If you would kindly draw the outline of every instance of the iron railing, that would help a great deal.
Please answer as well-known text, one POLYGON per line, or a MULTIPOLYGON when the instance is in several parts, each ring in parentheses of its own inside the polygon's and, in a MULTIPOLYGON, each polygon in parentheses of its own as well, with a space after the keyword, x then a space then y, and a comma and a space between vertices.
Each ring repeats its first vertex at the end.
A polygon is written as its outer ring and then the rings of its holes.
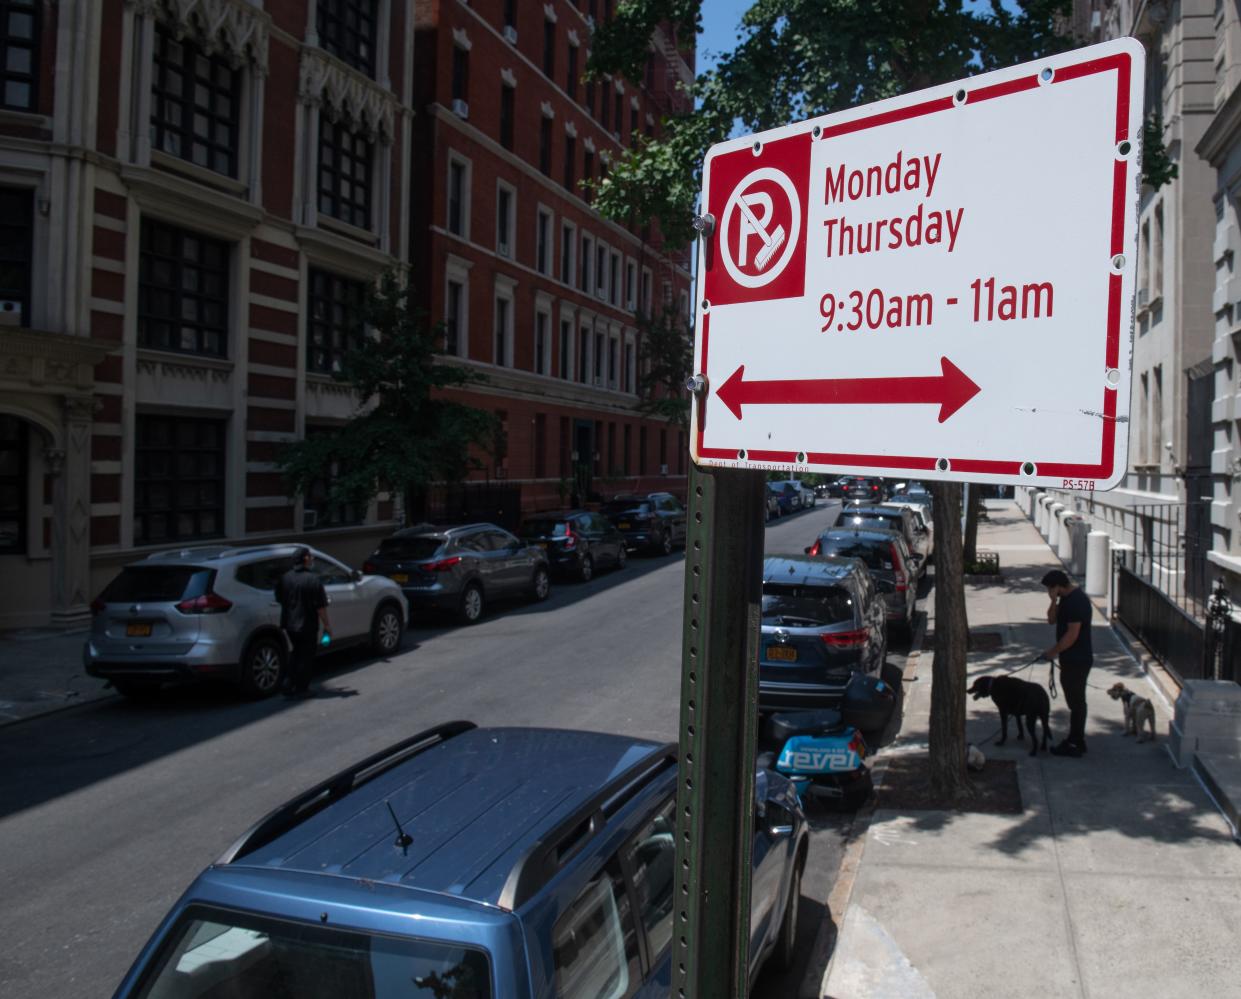
POLYGON ((1203 623, 1193 617, 1150 581, 1120 565, 1116 571, 1114 613, 1143 643, 1158 660, 1180 681, 1209 678, 1205 665, 1205 631, 1203 623))
POLYGON ((1131 573, 1164 595, 1173 605, 1200 623, 1206 620, 1206 603, 1211 593, 1208 554, 1211 546, 1210 502, 1196 500, 1182 503, 1137 505, 1125 510, 1117 530, 1113 529, 1113 540, 1132 545, 1133 551, 1131 573))

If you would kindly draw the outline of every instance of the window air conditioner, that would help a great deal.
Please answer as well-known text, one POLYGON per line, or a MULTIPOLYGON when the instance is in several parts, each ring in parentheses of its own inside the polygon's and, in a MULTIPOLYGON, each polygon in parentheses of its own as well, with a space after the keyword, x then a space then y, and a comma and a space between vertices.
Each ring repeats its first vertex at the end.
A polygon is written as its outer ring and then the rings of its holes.
POLYGON ((1149 289, 1143 288, 1138 290, 1137 295, 1137 308, 1144 308, 1149 305, 1150 296, 1149 289))
POLYGON ((517 44, 518 37, 516 28, 512 25, 506 25, 503 29, 503 38, 509 43, 515 45, 517 44))
POLYGON ((460 99, 453 99, 451 107, 454 114, 463 119, 468 119, 469 113, 469 107, 467 101, 460 99))
POLYGON ((312 509, 303 509, 303 529, 313 529, 317 527, 317 511, 312 509))
POLYGON ((660 464, 660 476, 668 476, 668 464, 660 464))

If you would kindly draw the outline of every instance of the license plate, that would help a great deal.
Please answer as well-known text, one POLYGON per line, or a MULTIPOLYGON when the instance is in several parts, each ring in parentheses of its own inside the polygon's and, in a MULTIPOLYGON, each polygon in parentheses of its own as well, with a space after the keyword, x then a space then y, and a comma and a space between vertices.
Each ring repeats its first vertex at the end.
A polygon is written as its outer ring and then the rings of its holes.
POLYGON ((623 531, 626 530, 630 530, 632 526, 630 522, 619 522, 618 525, 618 529, 623 531))
POLYGON ((767 648, 767 658, 770 660, 793 662, 797 661, 798 656, 796 648, 781 646, 772 646, 767 648))
POLYGON ((149 623, 129 623, 126 628, 126 633, 127 637, 149 637, 152 633, 152 625, 149 623))
POLYGON ((406 574, 394 574, 389 577, 399 584, 403 584, 408 583, 410 577, 406 574))

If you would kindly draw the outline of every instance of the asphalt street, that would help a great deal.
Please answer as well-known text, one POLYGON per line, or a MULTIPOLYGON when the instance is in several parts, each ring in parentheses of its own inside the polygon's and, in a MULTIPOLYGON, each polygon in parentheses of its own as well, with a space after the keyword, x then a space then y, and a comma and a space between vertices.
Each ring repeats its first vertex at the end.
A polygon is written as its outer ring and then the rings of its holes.
MULTIPOLYGON (((385 661, 342 654, 325 659, 318 699, 243 703, 230 690, 201 688, 167 692, 151 703, 131 704, 118 697, 0 729, 0 940, 0 994, 11 999, 107 997, 155 926, 185 886, 259 816, 323 777, 423 727, 461 717, 483 725, 539 725, 615 731, 661 740, 675 740, 678 715, 683 557, 679 553, 666 558, 633 558, 626 570, 602 575, 589 584, 560 583, 545 604, 498 606, 478 626, 420 625, 408 631, 401 652, 385 661)), ((849 817, 817 812, 800 927, 804 954, 812 949, 848 830, 849 817)), ((773 522, 767 529, 767 551, 802 551, 828 519, 829 509, 822 507, 773 522)), ((794 995, 804 967, 779 980, 764 977, 758 995, 794 995)))

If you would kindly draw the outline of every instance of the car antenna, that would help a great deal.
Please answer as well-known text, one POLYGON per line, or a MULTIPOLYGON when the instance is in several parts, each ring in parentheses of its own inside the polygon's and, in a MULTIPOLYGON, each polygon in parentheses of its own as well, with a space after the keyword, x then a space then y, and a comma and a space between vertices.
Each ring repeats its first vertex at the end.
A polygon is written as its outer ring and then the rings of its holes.
POLYGON ((394 845, 404 850, 413 842, 413 838, 405 832, 389 801, 385 799, 385 804, 391 816, 398 833, 394 845))

